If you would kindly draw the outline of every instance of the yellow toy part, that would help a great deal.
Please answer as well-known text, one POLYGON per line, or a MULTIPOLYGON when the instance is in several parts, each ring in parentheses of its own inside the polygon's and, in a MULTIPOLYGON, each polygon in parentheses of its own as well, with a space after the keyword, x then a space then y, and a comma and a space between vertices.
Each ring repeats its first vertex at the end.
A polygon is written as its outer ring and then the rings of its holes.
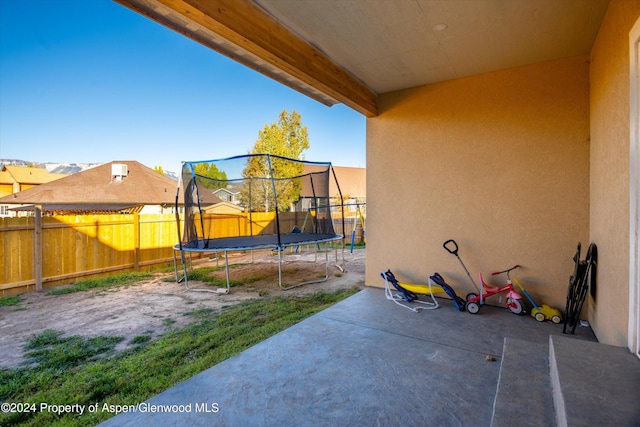
POLYGON ((438 308, 439 304, 433 294, 442 291, 442 286, 435 286, 429 278, 429 284, 406 284, 398 282, 391 271, 388 270, 381 275, 385 283, 385 296, 387 300, 390 300, 399 305, 412 311, 417 313, 421 310, 429 310, 438 308), (420 300, 414 297, 418 294, 428 296, 427 300, 420 300), (414 296, 408 296, 407 292, 414 294, 414 296), (419 304, 413 306, 411 303, 419 304))
POLYGON ((533 307, 531 314, 537 321, 542 322, 548 319, 552 321, 554 324, 558 324, 562 321, 560 311, 556 309, 546 305, 537 305, 528 293, 516 278, 513 278, 513 282, 517 284, 531 303, 533 307))
POLYGON ((541 305, 533 308, 531 314, 537 321, 542 322, 549 319, 555 324, 559 324, 561 321, 561 314, 559 310, 549 306, 545 305, 541 305))
POLYGON ((437 285, 433 284, 431 286, 422 284, 410 284, 398 282, 399 285, 405 289, 413 293, 427 295, 439 293, 443 293, 445 292, 443 288, 437 285))

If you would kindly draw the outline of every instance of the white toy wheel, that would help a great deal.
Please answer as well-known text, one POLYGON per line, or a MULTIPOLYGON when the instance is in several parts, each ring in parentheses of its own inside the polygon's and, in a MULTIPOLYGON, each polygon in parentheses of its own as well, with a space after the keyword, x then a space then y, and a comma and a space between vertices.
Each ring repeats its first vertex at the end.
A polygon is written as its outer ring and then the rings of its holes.
POLYGON ((555 324, 559 324, 561 321, 561 317, 557 315, 553 315, 555 316, 552 316, 551 321, 555 324))
POLYGON ((474 314, 478 313, 480 308, 480 307, 477 303, 473 302, 467 302, 466 307, 466 309, 469 313, 474 314))
POLYGON ((519 299, 510 298, 508 299, 507 300, 507 305, 510 311, 515 314, 521 314, 523 310, 523 306, 519 299))
POLYGON ((545 320, 545 317, 543 313, 536 313, 535 318, 537 321, 542 322, 545 320))

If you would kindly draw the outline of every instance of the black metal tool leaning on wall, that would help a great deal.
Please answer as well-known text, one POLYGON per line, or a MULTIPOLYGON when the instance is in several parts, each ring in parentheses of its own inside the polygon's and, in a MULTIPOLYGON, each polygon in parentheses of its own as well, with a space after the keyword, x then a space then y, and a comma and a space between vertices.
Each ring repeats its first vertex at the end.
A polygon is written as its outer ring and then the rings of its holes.
POLYGON ((573 258, 575 263, 574 271, 571 277, 567 295, 565 316, 563 333, 569 333, 574 334, 588 289, 590 288, 592 297, 595 297, 597 280, 596 276, 597 266, 597 246, 592 242, 589 247, 584 260, 580 261, 581 244, 578 242, 577 251, 573 258))

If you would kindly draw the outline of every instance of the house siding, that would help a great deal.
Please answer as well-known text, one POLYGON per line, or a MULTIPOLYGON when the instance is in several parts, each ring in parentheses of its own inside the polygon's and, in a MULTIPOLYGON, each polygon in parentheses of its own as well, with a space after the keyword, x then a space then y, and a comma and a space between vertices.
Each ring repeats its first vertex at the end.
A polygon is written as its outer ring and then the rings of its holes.
MULTIPOLYGON (((383 286, 379 273, 389 268, 404 279, 425 284, 429 275, 437 271, 463 296, 474 290, 457 260, 443 249, 442 243, 451 237, 459 243, 461 257, 476 280, 481 271, 489 283, 504 283, 504 278, 492 278, 489 273, 519 264, 524 266, 515 273, 536 301, 563 309, 577 242, 589 242, 589 72, 588 55, 511 69, 384 94, 379 97, 380 116, 367 119, 367 178, 368 196, 366 283, 371 286, 383 286)), ((496 296, 489 303, 500 303, 496 296)))
POLYGON ((590 220, 590 237, 598 246, 598 284, 595 299, 588 297, 589 319, 600 342, 621 346, 627 346, 629 311, 629 264, 630 168, 629 164, 630 132, 630 89, 629 32, 640 15, 640 1, 616 0, 611 2, 592 48, 590 69, 591 91, 590 111, 591 121, 590 183, 591 187, 590 220))

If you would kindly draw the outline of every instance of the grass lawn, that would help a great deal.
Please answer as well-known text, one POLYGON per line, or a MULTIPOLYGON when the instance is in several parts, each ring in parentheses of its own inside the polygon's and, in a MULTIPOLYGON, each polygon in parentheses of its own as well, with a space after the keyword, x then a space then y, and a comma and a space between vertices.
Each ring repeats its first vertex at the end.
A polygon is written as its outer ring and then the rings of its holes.
POLYGON ((153 274, 146 272, 132 272, 130 273, 123 273, 102 278, 82 280, 68 287, 56 288, 48 292, 48 295, 59 295, 84 291, 94 289, 108 289, 133 284, 139 281, 152 278, 153 274))
MULTIPOLYGON (((194 321, 185 327, 171 330, 156 338, 143 334, 132 339, 133 348, 117 354, 113 349, 124 337, 100 337, 86 338, 78 336, 64 337, 62 331, 48 330, 31 338, 26 346, 29 365, 15 369, 0 370, 0 400, 2 407, 0 414, 0 426, 18 425, 33 426, 51 425, 70 426, 93 426, 115 415, 101 409, 106 405, 135 405, 244 350, 357 292, 356 288, 331 293, 317 293, 301 297, 268 296, 229 307, 222 314, 210 309, 197 310, 190 313, 194 321), (63 408, 45 405, 76 405, 71 413, 57 415, 54 410, 63 408), (97 409, 92 412, 88 409, 97 404, 97 409), (79 416, 80 408, 85 411, 79 416)), ((94 283, 89 288, 102 287, 94 283)))

